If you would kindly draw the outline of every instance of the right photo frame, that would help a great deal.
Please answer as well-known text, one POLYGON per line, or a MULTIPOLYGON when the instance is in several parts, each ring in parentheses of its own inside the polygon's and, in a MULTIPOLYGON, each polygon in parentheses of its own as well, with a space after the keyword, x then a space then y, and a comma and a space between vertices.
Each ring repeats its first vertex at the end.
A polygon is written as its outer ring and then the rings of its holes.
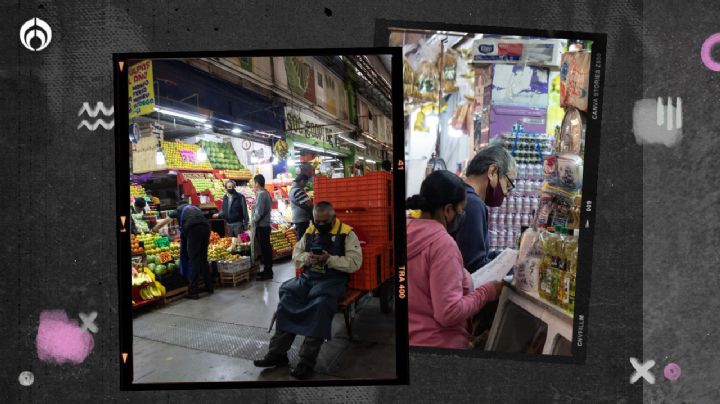
POLYGON ((466 26, 441 23, 377 20, 376 46, 403 47, 404 164, 406 192, 408 330, 410 351, 569 363, 584 363, 588 341, 590 287, 598 160, 601 131, 603 75, 606 41, 605 34, 539 30, 523 28, 466 26))

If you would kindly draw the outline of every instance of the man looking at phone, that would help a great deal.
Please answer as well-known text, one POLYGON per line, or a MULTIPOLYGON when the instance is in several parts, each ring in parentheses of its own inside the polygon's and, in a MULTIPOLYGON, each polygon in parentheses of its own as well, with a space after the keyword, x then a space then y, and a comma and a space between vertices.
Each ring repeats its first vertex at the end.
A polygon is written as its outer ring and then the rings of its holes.
POLYGON ((332 319, 336 313, 339 299, 345 295, 350 273, 356 272, 362 264, 362 253, 359 240, 351 228, 337 219, 332 205, 327 202, 319 202, 313 210, 313 222, 294 248, 292 260, 296 267, 303 267, 303 274, 299 277, 291 279, 282 284, 279 292, 280 300, 277 311, 277 323, 276 332, 270 342, 269 350, 264 359, 253 361, 256 367, 288 366, 287 354, 297 334, 305 337, 300 353, 300 362, 291 373, 294 378, 305 379, 311 376, 323 341, 331 338, 332 319))

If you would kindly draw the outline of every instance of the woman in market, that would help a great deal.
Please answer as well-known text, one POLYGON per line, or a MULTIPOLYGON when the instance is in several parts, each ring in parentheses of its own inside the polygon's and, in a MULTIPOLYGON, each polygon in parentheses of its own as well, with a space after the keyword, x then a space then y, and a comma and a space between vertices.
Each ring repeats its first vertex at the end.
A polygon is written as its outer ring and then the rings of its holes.
POLYGON ((200 208, 189 204, 183 199, 178 202, 177 210, 170 212, 167 219, 160 220, 153 230, 157 230, 177 218, 181 236, 180 255, 180 273, 190 280, 190 289, 187 298, 194 299, 199 299, 198 279, 201 275, 205 284, 205 291, 212 294, 214 290, 207 257, 211 230, 209 222, 200 208))
POLYGON ((468 349, 470 345, 470 319, 488 302, 496 300, 502 286, 500 282, 485 284, 474 290, 470 274, 463 266, 462 256, 453 238, 449 233, 457 230, 465 218, 466 194, 462 180, 448 170, 434 171, 422 182, 420 194, 407 199, 407 208, 422 211, 420 219, 407 219, 407 238, 409 313, 409 345, 456 349, 468 349))

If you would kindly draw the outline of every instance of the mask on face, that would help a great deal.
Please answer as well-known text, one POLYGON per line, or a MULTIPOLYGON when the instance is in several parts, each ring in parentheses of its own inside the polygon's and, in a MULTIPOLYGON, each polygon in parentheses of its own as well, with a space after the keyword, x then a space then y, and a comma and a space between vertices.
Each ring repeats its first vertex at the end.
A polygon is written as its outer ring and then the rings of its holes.
POLYGON ((227 191, 230 194, 236 194, 237 192, 235 188, 228 188, 227 191))
POLYGON ((491 183, 488 177, 488 185, 486 190, 485 201, 486 205, 490 207, 497 207, 501 206, 504 200, 505 195, 504 194, 500 183, 500 179, 498 177, 498 183, 496 187, 492 187, 491 183))
POLYGON ((459 214, 456 210, 456 214, 452 222, 448 223, 447 228, 448 233, 454 236, 462 227, 464 223, 465 219, 465 211, 459 212, 459 214))
POLYGON ((330 232, 332 228, 332 224, 334 221, 334 220, 329 223, 323 224, 315 224, 315 226, 319 233, 324 234, 326 234, 330 232))

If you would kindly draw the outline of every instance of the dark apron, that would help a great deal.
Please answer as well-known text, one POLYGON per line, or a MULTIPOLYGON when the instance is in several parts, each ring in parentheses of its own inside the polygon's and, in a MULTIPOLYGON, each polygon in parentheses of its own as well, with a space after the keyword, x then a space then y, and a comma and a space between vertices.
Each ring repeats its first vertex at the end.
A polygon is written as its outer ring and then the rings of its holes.
POLYGON ((183 224, 183 218, 185 211, 190 207, 189 205, 180 210, 179 221, 179 226, 181 238, 180 251, 180 274, 187 278, 191 278, 191 276, 194 272, 189 263, 189 259, 187 243, 187 238, 185 230, 183 224))
MULTIPOLYGON (((277 329, 289 333, 331 340, 332 321, 337 311, 339 301, 345 294, 349 275, 326 266, 320 270, 305 266, 302 276, 285 281, 279 290, 280 300, 277 312, 277 329)), ((321 243, 319 233, 306 234, 306 252, 310 252, 312 245, 320 245, 333 256, 344 256, 345 252, 344 248, 346 235, 340 234, 341 224, 334 238, 321 243)))

